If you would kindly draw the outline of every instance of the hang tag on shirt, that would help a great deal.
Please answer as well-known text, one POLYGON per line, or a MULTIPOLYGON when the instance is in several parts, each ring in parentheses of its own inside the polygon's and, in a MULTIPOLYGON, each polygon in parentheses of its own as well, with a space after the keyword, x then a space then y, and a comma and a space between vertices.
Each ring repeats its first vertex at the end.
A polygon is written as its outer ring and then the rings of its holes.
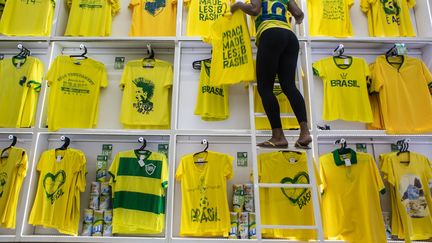
POLYGON ((62 160, 62 156, 58 155, 56 158, 56 161, 59 162, 62 160))
POLYGON ((145 156, 144 155, 140 155, 140 159, 138 161, 139 165, 142 167, 146 164, 144 162, 145 156))
POLYGON ((296 159, 294 158, 289 158, 289 163, 295 163, 296 161, 296 159))
POLYGON ((22 64, 21 62, 18 62, 16 65, 17 68, 20 68, 22 64))
POLYGON ((350 160, 351 159, 346 158, 348 159, 344 159, 345 165, 347 166, 351 166, 352 164, 350 160))
POLYGON ((204 158, 199 158, 198 157, 197 162, 202 163, 204 160, 204 158))

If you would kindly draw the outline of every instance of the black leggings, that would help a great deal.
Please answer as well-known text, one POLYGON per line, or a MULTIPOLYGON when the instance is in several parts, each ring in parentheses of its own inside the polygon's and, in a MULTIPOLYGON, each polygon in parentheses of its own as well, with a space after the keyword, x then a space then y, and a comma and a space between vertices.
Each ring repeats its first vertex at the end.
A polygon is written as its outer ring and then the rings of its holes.
POLYGON ((293 32, 289 30, 280 28, 271 28, 264 31, 260 36, 256 60, 256 67, 258 91, 261 97, 264 109, 266 113, 272 128, 282 128, 280 114, 280 110, 278 102, 273 92, 274 81, 277 73, 280 85, 283 92, 287 97, 292 107, 298 122, 307 122, 305 102, 301 94, 295 84, 295 77, 299 48, 299 43, 297 38, 293 32))

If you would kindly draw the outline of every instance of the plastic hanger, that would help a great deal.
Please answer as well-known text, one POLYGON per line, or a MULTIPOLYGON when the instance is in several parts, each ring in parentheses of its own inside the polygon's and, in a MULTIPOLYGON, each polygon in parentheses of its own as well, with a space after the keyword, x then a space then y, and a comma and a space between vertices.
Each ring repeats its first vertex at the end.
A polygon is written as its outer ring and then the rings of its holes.
MULTIPOLYGON (((213 59, 211 58, 207 58, 205 59, 197 60, 192 62, 192 65, 193 69, 197 70, 201 70, 202 66, 202 62, 204 61, 205 62, 211 61, 213 59)), ((212 50, 211 53, 212 55, 212 50)))
POLYGON ((154 58, 155 54, 153 48, 152 49, 151 44, 147 44, 147 56, 143 58, 142 65, 143 68, 154 68, 155 56, 154 58))
POLYGON ((398 145, 399 149, 398 153, 397 151, 397 156, 401 155, 403 153, 408 153, 408 161, 400 161, 400 163, 410 163, 410 151, 408 150, 409 146, 409 139, 404 139, 402 140, 398 140, 396 144, 398 145))
MULTIPOLYGON (((208 153, 207 148, 208 150, 209 145, 208 141, 205 139, 204 138, 201 142, 201 144, 204 144, 205 146, 205 148, 201 151, 194 153, 193 156, 194 157, 202 153, 208 153)), ((204 161, 198 160, 200 161, 196 161, 193 163, 206 163, 209 161, 202 160, 204 161)))
POLYGON ((351 152, 350 149, 347 149, 347 144, 345 139, 343 138, 340 139, 335 141, 335 144, 340 144, 340 148, 338 150, 338 154, 340 155, 347 154, 351 152))
POLYGON ((386 59, 389 64, 393 64, 400 65, 404 62, 404 55, 400 55, 398 51, 397 45, 396 44, 388 50, 385 55, 386 57, 386 59), (392 57, 400 57, 401 60, 399 61, 392 61, 388 59, 392 57))
POLYGON ((144 151, 148 152, 149 150, 146 149, 147 142, 146 139, 142 138, 144 137, 139 137, 138 142, 143 144, 141 146, 141 147, 135 150, 138 152, 140 152, 144 151))
MULTIPOLYGON (((84 44, 80 44, 80 50, 84 50, 83 51, 81 54, 77 55, 70 55, 71 58, 76 58, 87 59, 88 57, 86 56, 87 52, 87 48, 84 44)), ((78 62, 74 63, 77 64, 81 64, 78 62)))
POLYGON ((4 157, 4 153, 8 150, 9 150, 14 146, 16 145, 17 141, 17 137, 13 135, 10 135, 8 136, 9 140, 12 140, 12 142, 9 146, 2 150, 1 155, 0 153, 0 158, 7 158, 8 156, 9 155, 5 156, 4 157))
POLYGON ((63 144, 62 146, 55 149, 55 151, 62 150, 67 150, 69 145, 70 145, 70 138, 66 137, 67 136, 62 136, 61 135, 60 140, 65 142, 63 144))

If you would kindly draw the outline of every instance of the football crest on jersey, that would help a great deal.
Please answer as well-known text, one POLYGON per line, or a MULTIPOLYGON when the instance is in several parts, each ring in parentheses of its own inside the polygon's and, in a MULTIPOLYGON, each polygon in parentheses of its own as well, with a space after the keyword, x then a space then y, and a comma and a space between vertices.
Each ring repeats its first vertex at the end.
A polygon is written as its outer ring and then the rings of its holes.
POLYGON ((154 91, 155 87, 153 82, 149 80, 145 80, 145 79, 141 77, 134 80, 133 81, 133 82, 136 86, 135 103, 134 101, 133 106, 139 113, 144 114, 149 114, 153 109, 154 104, 153 104, 152 100, 154 93, 154 91))
POLYGON ((149 13, 154 16, 155 16, 162 12, 164 7, 166 6, 166 0, 149 0, 151 1, 146 1, 145 4, 144 9, 149 13))
POLYGON ((145 167, 146 173, 150 175, 152 175, 156 169, 156 166, 152 163, 148 164, 146 164, 145 167))
POLYGON ((3 173, 0 173, 0 199, 3 195, 5 186, 7 182, 7 174, 5 172, 1 172, 3 173))

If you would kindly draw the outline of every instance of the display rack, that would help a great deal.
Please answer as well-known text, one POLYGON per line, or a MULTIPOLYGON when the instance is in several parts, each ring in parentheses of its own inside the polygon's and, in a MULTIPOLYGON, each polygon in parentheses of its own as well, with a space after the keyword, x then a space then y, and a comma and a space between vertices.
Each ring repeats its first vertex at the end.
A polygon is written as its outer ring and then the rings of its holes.
MULTIPOLYGON (((0 148, 8 146, 8 135, 12 134, 18 137, 18 146, 26 149, 29 157, 28 171, 21 192, 17 213, 17 230, 0 229, 0 242, 20 241, 25 242, 151 242, 194 243, 215 242, 221 239, 180 237, 179 232, 181 199, 180 184, 173 178, 180 159, 184 154, 201 150, 200 141, 204 138, 211 141, 210 150, 227 153, 235 156, 238 151, 254 154, 251 144, 255 144, 255 136, 261 137, 271 135, 270 131, 255 131, 251 129, 250 118, 254 116, 249 105, 250 93, 243 83, 230 87, 230 118, 220 122, 205 122, 193 114, 198 86, 199 72, 192 69, 191 62, 211 56, 211 46, 202 42, 200 37, 185 36, 187 11, 184 7, 182 1, 177 1, 177 35, 169 37, 128 37, 131 15, 128 8, 129 0, 121 0, 121 12, 113 18, 112 33, 111 37, 64 37, 69 11, 65 5, 65 0, 61 0, 56 3, 51 37, 14 37, 0 36, 0 53, 8 57, 18 53, 17 44, 22 43, 32 51, 32 55, 42 60, 45 66, 45 74, 56 55, 76 52, 82 42, 88 47, 88 56, 104 63, 108 72, 109 86, 101 91, 98 126, 93 129, 64 129, 54 132, 49 132, 46 127, 48 87, 44 82, 40 95, 34 128, 12 129, 0 128, 0 148), (113 155, 119 151, 138 147, 136 139, 142 135, 149 141, 149 148, 156 150, 159 143, 169 144, 169 186, 167 192, 166 225, 164 234, 154 236, 76 237, 60 235, 54 231, 32 226, 27 223, 37 186, 36 166, 40 155, 44 150, 58 146, 61 134, 71 137, 71 147, 83 150, 87 157, 88 183, 94 179, 96 155, 100 153, 102 143, 112 143, 114 147, 113 155), (151 44, 155 51, 156 58, 168 61, 173 64, 174 72, 172 91, 171 118, 171 130, 133 130, 123 129, 119 119, 122 92, 118 86, 122 71, 114 69, 114 57, 125 57, 126 61, 142 58, 145 54, 147 44, 151 44)), ((417 0, 417 4, 411 12, 411 17, 417 37, 409 38, 380 38, 368 36, 367 17, 360 11, 360 0, 356 0, 351 12, 354 34, 352 38, 312 37, 308 33, 308 13, 306 0, 297 0, 305 13, 305 22, 294 29, 300 41, 299 67, 304 71, 304 81, 298 84, 303 92, 307 106, 310 129, 313 140, 311 153, 317 163, 319 155, 334 150, 333 141, 342 137, 347 138, 348 144, 365 143, 369 152, 377 156, 382 152, 388 152, 391 144, 401 138, 411 138, 411 150, 420 152, 432 159, 432 134, 410 135, 388 135, 383 131, 366 130, 365 124, 339 121, 329 122, 321 121, 323 92, 322 81, 312 75, 312 63, 321 58, 332 54, 332 50, 340 43, 344 44, 348 55, 363 57, 369 64, 379 55, 384 53, 395 43, 405 43, 408 48, 408 54, 422 59, 432 71, 432 2, 428 0, 417 0), (332 130, 326 131, 318 130, 317 125, 329 124, 332 130)), ((234 177, 228 184, 228 195, 232 194, 232 185, 236 183, 245 183, 249 181, 249 173, 252 168, 251 161, 246 168, 234 166, 234 177)), ((223 239, 226 242, 280 242, 280 240, 259 239, 255 240, 240 240, 223 239)), ((81 202, 81 213, 87 205, 90 185, 87 185, 86 192, 82 193, 81 202)), ((292 146, 298 132, 289 130, 284 132, 292 146)), ((385 194, 382 198, 383 211, 389 211, 389 197, 385 194)), ((318 224, 320 232, 322 227, 318 224)))

